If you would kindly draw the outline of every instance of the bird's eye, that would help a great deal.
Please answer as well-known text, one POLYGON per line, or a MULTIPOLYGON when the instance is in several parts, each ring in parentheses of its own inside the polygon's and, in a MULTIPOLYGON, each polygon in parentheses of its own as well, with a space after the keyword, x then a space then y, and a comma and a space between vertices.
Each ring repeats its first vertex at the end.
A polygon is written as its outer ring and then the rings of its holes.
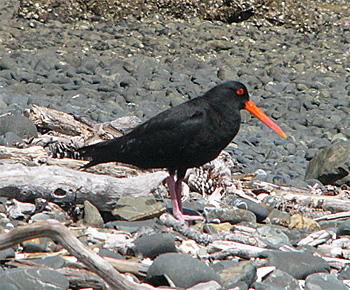
POLYGON ((244 94, 244 89, 242 88, 240 88, 236 90, 237 95, 241 96, 242 95, 244 94))

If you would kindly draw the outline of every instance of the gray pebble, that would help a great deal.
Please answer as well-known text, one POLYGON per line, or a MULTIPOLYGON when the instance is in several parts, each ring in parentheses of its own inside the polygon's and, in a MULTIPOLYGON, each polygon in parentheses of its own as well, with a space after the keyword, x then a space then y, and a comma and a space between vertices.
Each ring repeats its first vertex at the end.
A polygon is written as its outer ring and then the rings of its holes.
POLYGON ((274 290, 280 290, 284 289, 295 290, 301 290, 297 279, 285 272, 278 269, 276 269, 265 278, 263 282, 255 282, 253 285, 254 289, 259 290, 263 290, 267 289, 274 290))
POLYGON ((7 285, 11 284, 20 289, 27 289, 50 290, 48 289, 57 290, 69 290, 69 282, 66 277, 58 272, 52 270, 37 268, 20 268, 18 269, 10 269, 0 273, 0 289, 5 289, 1 286, 4 284, 4 287, 10 287, 7 285))
POLYGON ((0 135, 3 135, 7 133, 7 132, 11 132, 15 134, 20 138, 25 138, 36 137, 38 136, 36 127, 35 126, 33 122, 29 119, 25 117, 21 116, 11 115, 13 116, 6 116, 0 117, 0 135))
POLYGON ((316 274, 309 275, 305 280, 305 290, 322 289, 343 290, 347 290, 348 288, 345 284, 332 275, 327 273, 314 273, 316 274))
POLYGON ((148 257, 154 260, 158 255, 170 252, 177 252, 175 245, 175 240, 172 235, 168 234, 158 233, 160 234, 147 235, 143 235, 135 240, 134 243, 135 244, 134 251, 139 254, 140 254, 144 257, 148 257))
POLYGON ((220 276, 215 273, 212 269, 203 262, 199 260, 193 258, 187 255, 174 253, 166 253, 168 254, 163 254, 156 258, 147 273, 147 279, 149 283, 155 286, 165 285, 169 285, 165 277, 165 276, 173 282, 177 287, 188 288, 193 286, 199 283, 214 280, 221 284, 220 276))
POLYGON ((315 256, 309 253, 293 252, 271 251, 266 251, 267 261, 266 265, 276 266, 276 268, 285 272, 297 279, 305 279, 309 275, 316 272, 326 272, 330 270, 330 265, 323 259, 321 257, 315 256))

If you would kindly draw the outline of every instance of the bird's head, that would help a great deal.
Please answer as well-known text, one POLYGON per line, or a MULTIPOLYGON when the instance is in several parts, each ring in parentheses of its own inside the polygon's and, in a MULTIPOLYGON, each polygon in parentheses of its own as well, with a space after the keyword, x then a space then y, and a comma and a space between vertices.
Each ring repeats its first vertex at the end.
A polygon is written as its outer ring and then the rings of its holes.
POLYGON ((239 109, 243 109, 247 110, 275 132, 283 138, 287 138, 286 134, 282 130, 279 126, 275 123, 264 113, 255 105, 253 101, 250 100, 249 96, 248 91, 245 85, 239 82, 235 81, 229 81, 224 83, 223 83, 210 90, 207 94, 214 95, 228 96, 232 100, 234 100, 234 105, 238 107, 239 109))

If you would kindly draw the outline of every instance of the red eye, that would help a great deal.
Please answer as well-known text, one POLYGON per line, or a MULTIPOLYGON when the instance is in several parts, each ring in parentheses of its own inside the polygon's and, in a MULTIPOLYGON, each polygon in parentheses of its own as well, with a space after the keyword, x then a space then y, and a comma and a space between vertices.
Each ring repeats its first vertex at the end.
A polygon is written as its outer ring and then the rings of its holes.
POLYGON ((243 95, 245 91, 244 90, 243 88, 240 88, 236 90, 237 95, 241 96, 242 95, 243 95))

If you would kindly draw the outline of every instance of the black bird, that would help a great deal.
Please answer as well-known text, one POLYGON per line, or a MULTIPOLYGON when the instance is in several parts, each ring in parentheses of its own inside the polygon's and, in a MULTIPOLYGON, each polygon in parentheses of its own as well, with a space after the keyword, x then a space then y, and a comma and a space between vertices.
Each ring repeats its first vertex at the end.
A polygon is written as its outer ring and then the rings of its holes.
POLYGON ((173 215, 181 221, 198 219, 198 216, 183 215, 181 199, 182 181, 188 168, 198 167, 216 158, 222 150, 226 147, 239 131, 241 121, 240 110, 245 109, 249 111, 282 137, 286 138, 285 133, 250 100, 247 89, 242 83, 235 81, 228 81, 211 89, 202 96, 193 99, 164 111, 138 126, 126 135, 113 139, 77 149, 83 157, 90 157, 92 160, 82 168, 87 168, 100 163, 113 162, 120 162, 134 165, 142 169, 161 168, 167 168, 170 175, 167 180, 173 207, 173 215), (173 179, 176 173, 177 179, 173 179))

